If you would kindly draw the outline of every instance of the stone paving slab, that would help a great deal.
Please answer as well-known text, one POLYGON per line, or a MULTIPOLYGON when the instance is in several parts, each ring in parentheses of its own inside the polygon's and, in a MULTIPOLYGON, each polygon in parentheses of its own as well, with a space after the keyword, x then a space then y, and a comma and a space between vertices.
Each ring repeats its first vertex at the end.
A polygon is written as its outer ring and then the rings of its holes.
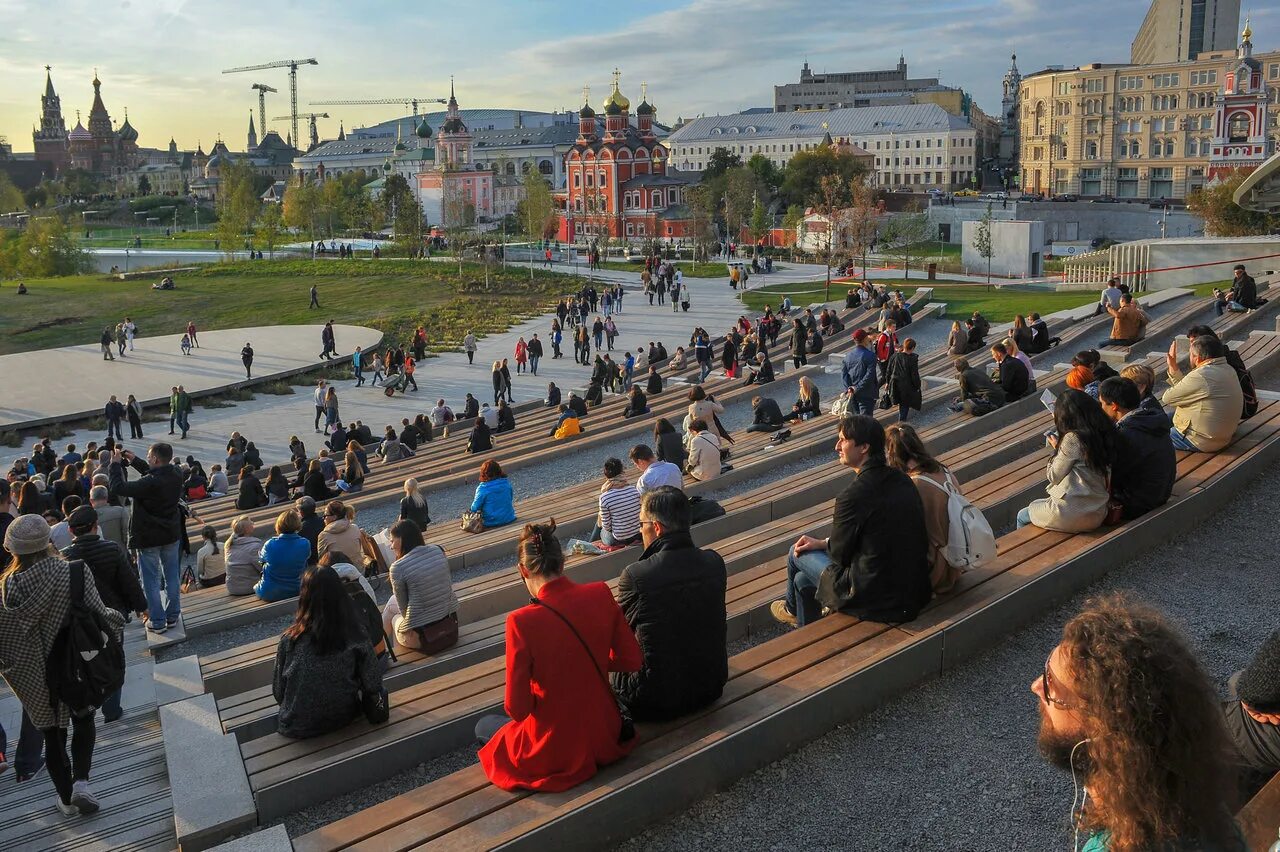
MULTIPOLYGON (((193 395, 212 393, 243 385, 246 374, 239 354, 247 341, 255 349, 254 379, 268 379, 315 368, 319 363, 321 325, 265 326, 198 332, 200 347, 189 356, 181 355, 179 334, 135 339, 135 350, 111 361, 103 360, 100 345, 83 345, 0 356, 0 430, 100 415, 107 399, 114 393, 123 402, 131 392, 144 404, 167 403, 172 385, 182 384, 193 395)), ((349 354, 356 346, 374 346, 381 338, 381 332, 359 326, 335 325, 335 335, 339 353, 349 354)))

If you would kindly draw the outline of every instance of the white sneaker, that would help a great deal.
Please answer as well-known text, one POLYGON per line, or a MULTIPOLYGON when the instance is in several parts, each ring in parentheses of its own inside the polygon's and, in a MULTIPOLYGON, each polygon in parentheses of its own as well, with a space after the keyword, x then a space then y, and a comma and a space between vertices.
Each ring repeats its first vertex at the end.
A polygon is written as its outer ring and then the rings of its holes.
POLYGON ((82 814, 87 815, 97 812, 100 807, 100 803, 89 787, 87 780, 76 780, 73 785, 73 790, 70 804, 82 814))
POLYGON ((58 795, 55 792, 55 802, 59 811, 60 811, 63 816, 68 817, 76 816, 80 814, 80 812, 78 808, 72 804, 63 803, 58 795))

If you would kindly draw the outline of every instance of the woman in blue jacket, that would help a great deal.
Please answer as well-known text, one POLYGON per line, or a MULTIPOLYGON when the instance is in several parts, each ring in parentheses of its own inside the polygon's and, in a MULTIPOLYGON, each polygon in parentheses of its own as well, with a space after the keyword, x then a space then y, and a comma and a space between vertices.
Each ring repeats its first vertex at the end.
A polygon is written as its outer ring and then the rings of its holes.
POLYGON ((301 516, 295 511, 291 510, 279 514, 275 526, 276 535, 264 544, 259 555, 262 566, 262 577, 254 587, 254 593, 263 601, 279 601, 298 595, 302 576, 311 553, 311 543, 299 534, 302 528, 301 516))
POLYGON ((516 520, 511 484, 499 465, 495 460, 485 460, 480 469, 479 480, 470 512, 481 512, 485 528, 490 528, 510 524, 516 520))

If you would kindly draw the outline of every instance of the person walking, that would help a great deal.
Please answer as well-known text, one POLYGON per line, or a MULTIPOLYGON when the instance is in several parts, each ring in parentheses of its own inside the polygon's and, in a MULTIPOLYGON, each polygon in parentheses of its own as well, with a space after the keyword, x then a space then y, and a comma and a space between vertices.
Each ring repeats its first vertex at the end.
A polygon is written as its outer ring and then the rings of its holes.
POLYGON ((468 360, 468 364, 471 365, 474 363, 474 359, 477 349, 477 339, 470 329, 463 338, 463 348, 468 360))
POLYGON ((177 422, 181 433, 180 438, 185 439, 190 428, 189 417, 190 413, 193 409, 193 406, 190 395, 186 392, 184 385, 179 385, 176 392, 177 422))
POLYGON ((414 392, 420 391, 414 375, 416 371, 416 362, 413 357, 407 355, 404 362, 403 371, 403 388, 406 392, 411 384, 414 392))
POLYGON ((241 359, 246 371, 246 379, 252 379, 251 371, 254 355, 254 351, 250 342, 246 342, 245 346, 241 349, 241 359))
POLYGON ((147 629, 158 634, 177 624, 181 613, 180 566, 180 545, 183 521, 179 503, 183 488, 181 474, 172 463, 173 450, 170 444, 161 442, 150 446, 145 462, 131 452, 117 448, 112 454, 108 472, 111 495, 133 499, 129 534, 130 546, 136 551, 149 613, 147 629), (127 480, 125 473, 126 464, 142 475, 138 480, 127 480), (165 598, 161 596, 162 575, 165 598))
POLYGON ((55 803, 62 816, 96 813, 101 805, 88 784, 96 735, 96 713, 72 714, 72 709, 50 694, 47 662, 74 604, 81 604, 115 632, 122 629, 124 621, 120 613, 107 607, 100 598, 92 572, 79 563, 79 575, 82 579, 81 601, 73 601, 73 570, 50 546, 48 522, 38 514, 16 518, 6 529, 2 546, 13 558, 0 575, 0 657, 6 663, 0 673, 23 707, 23 716, 43 733, 46 767, 57 794, 55 803), (68 727, 72 728, 70 760, 67 757, 68 727))
POLYGON ((104 361, 114 361, 115 357, 112 351, 113 337, 111 328, 107 325, 100 336, 100 344, 104 361))
POLYGON ((320 304, 318 298, 318 289, 316 285, 313 285, 310 289, 310 298, 309 309, 320 309, 320 304))
POLYGON ((338 398, 334 386, 329 386, 326 392, 324 404, 325 418, 325 424, 324 431, 326 434, 335 430, 339 422, 339 413, 338 398))
POLYGON ((129 316, 125 318, 124 327, 128 343, 128 348, 130 352, 134 351, 134 340, 136 336, 137 329, 136 325, 129 316))
POLYGON ((144 437, 142 427, 142 407, 133 394, 129 394, 126 405, 126 415, 129 422, 131 433, 131 439, 140 439, 144 437))
POLYGON ((922 385, 916 348, 916 341, 912 338, 905 338, 900 349, 890 356, 886 371, 886 389, 891 405, 896 405, 898 409, 898 423, 907 422, 912 409, 919 411, 922 406, 922 385))
POLYGON ((517 365, 517 375, 525 372, 528 356, 528 345, 523 336, 521 336, 515 345, 514 354, 517 365))
POLYGON ((508 402, 514 402, 512 390, 512 378, 507 359, 503 358, 501 364, 500 371, 502 376, 503 388, 508 402))
POLYGON ((353 352, 352 359, 353 370, 357 381, 356 387, 360 387, 364 385, 362 347, 357 346, 353 352))
POLYGON ((317 434, 321 434, 320 423, 320 419, 325 413, 325 401, 327 384, 325 380, 319 379, 316 388, 313 393, 314 411, 314 429, 317 434))
POLYGON ((121 422, 126 414, 125 406, 117 400, 117 396, 112 394, 104 407, 104 416, 107 423, 108 439, 114 437, 117 441, 122 440, 121 422))
POLYGON ((539 362, 544 353, 543 345, 536 332, 528 344, 528 348, 529 366, 531 375, 537 376, 539 362))
MULTIPOLYGON (((196 326, 193 320, 188 322, 186 329, 186 333, 189 338, 192 345, 196 348, 200 348, 200 344, 198 343, 197 330, 196 326)), ((126 334, 129 331, 128 326, 131 324, 126 317, 126 334)), ((129 349, 133 349, 131 345, 129 349)))
POLYGON ((379 353, 375 352, 372 359, 374 373, 371 379, 371 386, 378 387, 381 381, 385 379, 384 364, 384 355, 379 353))
POLYGON ((115 329, 115 338, 120 357, 124 359, 127 343, 126 334, 122 323, 118 323, 115 329))
POLYGON ((175 425, 178 420, 178 386, 171 386, 169 428, 168 435, 175 435, 175 425))
POLYGON ((322 351, 319 357, 326 360, 331 360, 336 353, 336 343, 334 335, 332 319, 326 323, 322 329, 322 351))

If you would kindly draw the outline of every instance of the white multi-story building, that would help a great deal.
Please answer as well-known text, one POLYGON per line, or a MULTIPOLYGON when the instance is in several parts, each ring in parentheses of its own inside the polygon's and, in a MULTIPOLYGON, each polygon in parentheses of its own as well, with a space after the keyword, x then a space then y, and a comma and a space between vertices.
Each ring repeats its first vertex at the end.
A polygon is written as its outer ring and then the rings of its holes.
POLYGON ((868 163, 879 186, 952 189, 969 186, 984 157, 979 134, 966 120, 932 103, 891 106, 773 113, 753 112, 695 118, 674 131, 667 139, 671 165, 683 171, 703 171, 717 148, 737 154, 743 162, 760 153, 781 168, 798 152, 819 147, 827 137, 861 149, 874 159, 868 163))

